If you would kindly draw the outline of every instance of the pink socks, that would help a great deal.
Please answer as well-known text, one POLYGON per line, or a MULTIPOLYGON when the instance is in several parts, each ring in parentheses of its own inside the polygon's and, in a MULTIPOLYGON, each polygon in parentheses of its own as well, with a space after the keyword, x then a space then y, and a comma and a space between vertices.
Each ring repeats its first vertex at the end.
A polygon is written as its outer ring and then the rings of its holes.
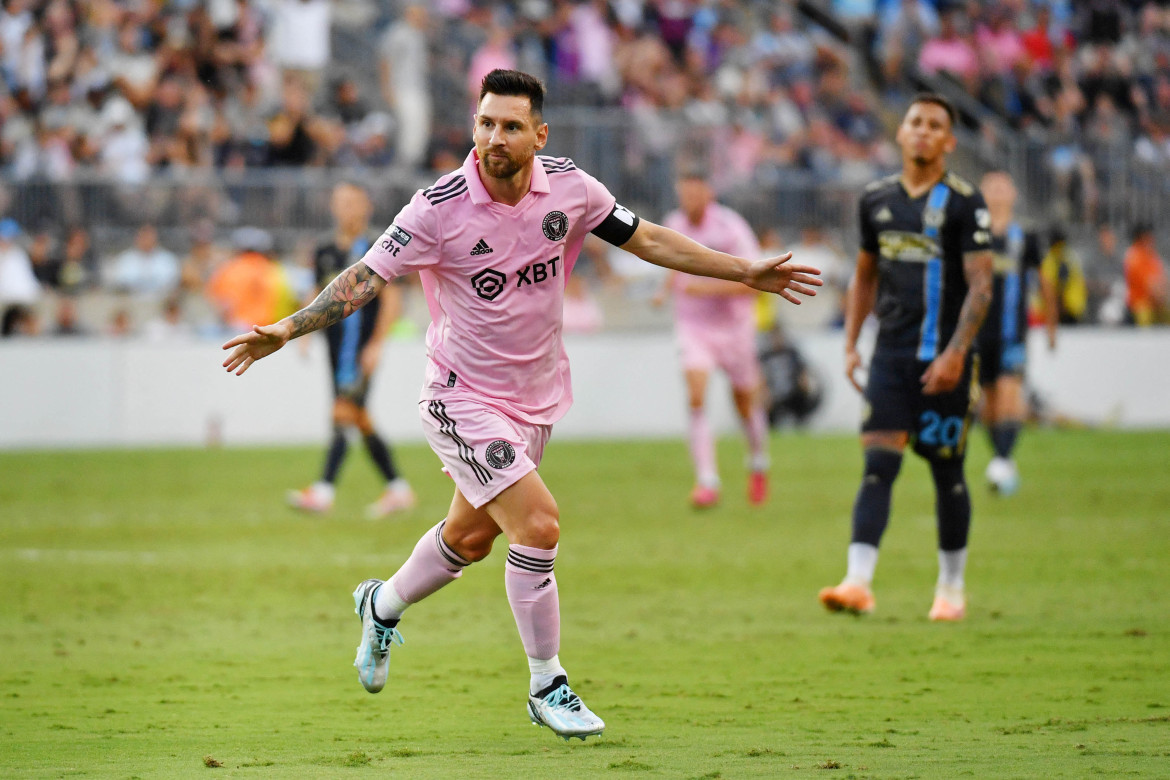
POLYGON ((526 654, 534 659, 553 659, 559 651, 560 633, 559 603, 556 580, 553 568, 557 549, 546 550, 510 544, 505 568, 505 585, 508 598, 526 654))

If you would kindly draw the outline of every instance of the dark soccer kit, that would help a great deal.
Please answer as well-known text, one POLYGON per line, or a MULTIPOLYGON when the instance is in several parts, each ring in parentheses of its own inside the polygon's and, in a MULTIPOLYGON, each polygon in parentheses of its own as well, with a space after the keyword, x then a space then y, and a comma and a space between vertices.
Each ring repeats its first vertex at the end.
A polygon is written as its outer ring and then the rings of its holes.
POLYGON ((979 358, 980 381, 984 384, 992 383, 1002 375, 1023 375, 1026 361, 1025 343, 1027 330, 1027 314, 1029 282, 1038 270, 1041 259, 1036 235, 1026 233, 1017 222, 1012 222, 1003 236, 991 235, 991 249, 993 253, 994 279, 993 297, 976 343, 976 351, 979 358))
MULTIPOLYGON (((349 399, 360 407, 364 407, 369 389, 369 377, 362 374, 359 360, 361 351, 373 336, 381 305, 380 295, 347 317, 326 328, 324 332, 328 344, 335 397, 349 399)), ((362 258, 371 245, 371 239, 364 235, 358 237, 347 252, 331 241, 318 247, 314 259, 315 277, 319 288, 324 289, 343 271, 362 258)))
POLYGON ((877 257, 879 281, 874 311, 880 326, 866 388, 866 407, 862 431, 910 431, 916 452, 932 460, 963 457, 973 389, 974 359, 969 355, 962 379, 952 392, 936 395, 923 395, 921 377, 929 365, 946 347, 955 330, 968 289, 963 268, 964 254, 990 249, 989 217, 983 198, 973 185, 949 172, 925 194, 911 199, 897 174, 871 183, 860 200, 861 248, 877 257))

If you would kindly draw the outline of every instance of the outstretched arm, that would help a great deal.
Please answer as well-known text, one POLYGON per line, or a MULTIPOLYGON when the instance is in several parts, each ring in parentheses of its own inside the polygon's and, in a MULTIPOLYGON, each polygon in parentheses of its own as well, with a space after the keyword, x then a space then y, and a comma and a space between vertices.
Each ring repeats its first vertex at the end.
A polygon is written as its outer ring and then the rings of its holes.
POLYGON ((252 331, 235 337, 224 344, 223 349, 232 349, 223 365, 227 371, 242 375, 254 362, 275 352, 290 340, 333 324, 372 300, 387 283, 364 263, 359 261, 341 273, 305 308, 271 325, 263 326, 254 325, 252 331))
POLYGON ((673 230, 641 219, 632 236, 620 247, 644 260, 663 267, 692 274, 738 282, 753 288, 778 294, 795 304, 801 303, 794 293, 811 296, 816 294, 812 287, 822 286, 819 269, 809 266, 790 264, 791 253, 754 261, 710 249, 673 230))

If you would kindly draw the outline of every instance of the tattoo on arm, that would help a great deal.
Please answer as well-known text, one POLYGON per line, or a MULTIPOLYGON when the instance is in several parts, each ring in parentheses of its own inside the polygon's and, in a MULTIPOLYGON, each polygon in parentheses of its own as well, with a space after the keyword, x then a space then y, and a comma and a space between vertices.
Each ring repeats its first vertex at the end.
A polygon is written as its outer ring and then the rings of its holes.
POLYGON ((383 285, 378 283, 382 281, 365 263, 358 262, 341 273, 323 290, 311 304, 291 316, 293 327, 292 338, 327 327, 344 318, 376 297, 383 285))
POLYGON ((993 272, 990 252, 979 252, 970 254, 964 257, 964 272, 968 285, 968 291, 961 308, 956 329, 947 348, 965 352, 969 350, 982 324, 992 299, 992 282, 993 272))

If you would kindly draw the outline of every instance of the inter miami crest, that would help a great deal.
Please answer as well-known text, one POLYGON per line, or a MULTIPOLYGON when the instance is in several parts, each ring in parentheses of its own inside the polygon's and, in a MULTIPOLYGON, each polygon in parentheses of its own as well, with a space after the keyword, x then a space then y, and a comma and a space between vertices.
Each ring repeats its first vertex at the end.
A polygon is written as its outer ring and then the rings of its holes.
POLYGON ((543 234, 551 241, 560 241, 566 236, 569 228, 569 223, 567 215, 560 211, 552 211, 546 215, 542 224, 543 234))
POLYGON ((515 460, 515 451, 511 444, 504 440, 495 440, 488 445, 485 451, 485 457, 489 465, 496 469, 502 469, 512 465, 515 460))
POLYGON ((471 279, 472 285, 479 297, 489 301, 493 300, 504 290, 507 275, 494 269, 489 268, 475 274, 471 279))

